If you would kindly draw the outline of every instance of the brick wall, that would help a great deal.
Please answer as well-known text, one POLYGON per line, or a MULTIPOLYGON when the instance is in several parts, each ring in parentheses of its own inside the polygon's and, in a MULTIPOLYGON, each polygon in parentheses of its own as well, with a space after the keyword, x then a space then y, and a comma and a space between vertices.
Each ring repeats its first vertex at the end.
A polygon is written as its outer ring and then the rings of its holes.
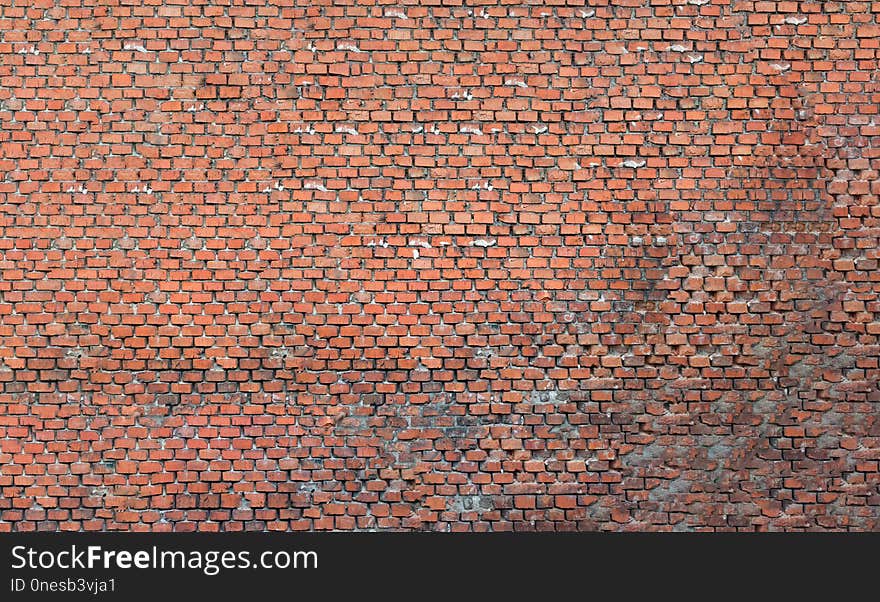
POLYGON ((0 530, 657 530, 879 529, 880 525, 880 272, 877 268, 880 227, 880 2, 688 0, 562 2, 154 0, 0 0, 0 530))

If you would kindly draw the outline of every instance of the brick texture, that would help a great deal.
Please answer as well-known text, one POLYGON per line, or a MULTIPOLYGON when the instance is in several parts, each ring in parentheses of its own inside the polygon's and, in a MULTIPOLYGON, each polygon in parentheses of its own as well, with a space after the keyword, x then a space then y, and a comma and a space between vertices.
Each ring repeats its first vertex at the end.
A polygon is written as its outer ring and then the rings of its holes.
POLYGON ((62 530, 217 531, 254 530, 880 530, 880 203, 880 2, 693 0, 545 2, 222 0, 0 0, 0 531, 62 530))

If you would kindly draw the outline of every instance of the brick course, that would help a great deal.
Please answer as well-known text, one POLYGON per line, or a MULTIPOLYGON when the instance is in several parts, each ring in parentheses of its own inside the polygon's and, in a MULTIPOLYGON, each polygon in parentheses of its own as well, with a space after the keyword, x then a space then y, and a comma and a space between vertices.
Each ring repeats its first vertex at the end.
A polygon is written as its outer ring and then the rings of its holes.
POLYGON ((692 0, 560 2, 320 1, 0 1, 0 531, 63 530, 722 530, 880 530, 880 251, 880 2, 692 0))

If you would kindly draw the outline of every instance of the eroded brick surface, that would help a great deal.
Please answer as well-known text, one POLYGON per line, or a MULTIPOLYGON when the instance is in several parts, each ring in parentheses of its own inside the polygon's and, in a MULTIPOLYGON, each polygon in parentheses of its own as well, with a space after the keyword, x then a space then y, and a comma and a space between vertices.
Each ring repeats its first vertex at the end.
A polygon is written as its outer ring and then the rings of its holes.
POLYGON ((710 0, 547 2, 179 2, 0 1, 0 530, 234 530, 367 529, 486 530, 660 529, 880 529, 880 345, 878 247, 880 208, 880 3, 710 0))

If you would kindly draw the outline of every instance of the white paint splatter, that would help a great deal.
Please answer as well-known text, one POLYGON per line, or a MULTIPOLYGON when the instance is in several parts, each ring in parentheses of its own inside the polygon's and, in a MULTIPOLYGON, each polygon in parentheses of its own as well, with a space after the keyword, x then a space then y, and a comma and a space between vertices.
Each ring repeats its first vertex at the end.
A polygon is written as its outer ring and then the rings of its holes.
POLYGON ((692 64, 698 63, 702 61, 704 56, 700 55, 686 55, 688 56, 684 59, 688 62, 692 64))
POLYGON ((497 244, 497 241, 494 239, 490 239, 478 238, 471 242, 471 246, 473 246, 485 248, 493 246, 497 244))
POLYGON ((505 85, 510 86, 515 86, 521 88, 528 88, 528 84, 526 82, 519 80, 509 79, 505 81, 505 85))
POLYGON ((308 190, 315 190, 323 192, 327 192, 329 190, 319 182, 312 181, 308 181, 303 184, 303 189, 308 190))
POLYGON ((482 131, 478 128, 473 126, 464 126, 460 129, 460 133, 466 134, 479 135, 483 135, 482 131))
POLYGON ((790 16, 785 19, 785 23, 797 26, 801 25, 807 22, 809 18, 803 17, 798 17, 790 16))
POLYGON ((126 43, 123 48, 126 50, 132 50, 140 53, 144 53, 149 52, 144 46, 132 43, 126 43))
POLYGON ((680 53, 685 52, 688 50, 685 46, 679 44, 675 44, 675 45, 670 46, 666 49, 669 51, 676 52, 680 53))
POLYGON ((357 130, 350 126, 338 126, 335 130, 336 133, 344 133, 352 135, 356 135, 358 134, 357 130))
POLYGON ((642 160, 643 161, 633 160, 626 160, 620 165, 630 168, 638 168, 642 167, 646 165, 646 161, 642 160))
POLYGON ((385 17, 392 18, 406 19, 407 15, 403 11, 395 9, 389 9, 384 13, 385 17))
POLYGON ((595 15, 595 10, 580 10, 578 13, 581 18, 589 18, 595 15))
POLYGON ((353 52, 354 53, 363 53, 364 51, 354 44, 348 42, 344 42, 337 45, 337 50, 353 52))

